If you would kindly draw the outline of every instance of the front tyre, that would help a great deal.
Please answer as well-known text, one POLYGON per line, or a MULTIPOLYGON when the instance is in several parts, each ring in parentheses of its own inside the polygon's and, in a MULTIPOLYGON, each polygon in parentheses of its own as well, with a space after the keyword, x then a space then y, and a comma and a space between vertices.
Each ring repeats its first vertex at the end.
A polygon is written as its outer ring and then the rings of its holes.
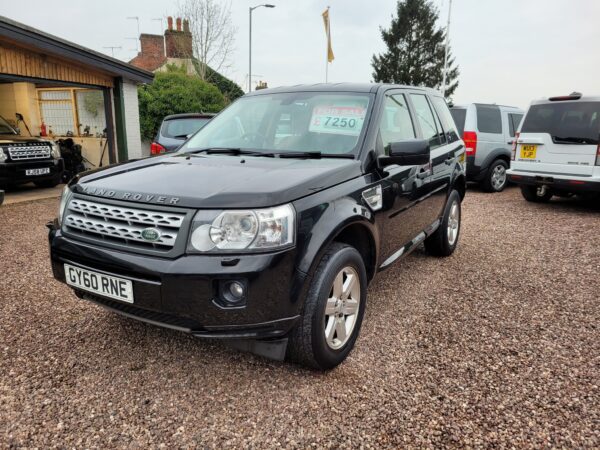
POLYGON ((444 257, 449 256, 453 253, 457 246, 460 233, 461 217, 461 197, 457 190, 453 190, 448 197, 440 225, 436 231, 425 240, 425 248, 428 253, 435 256, 440 256, 444 257))
POLYGON ((530 202, 541 203, 546 203, 552 198, 553 194, 551 190, 546 186, 521 185, 521 191, 522 195, 526 200, 530 202))
POLYGON ((359 333, 366 305, 367 278, 364 262, 359 252, 353 247, 340 243, 333 243, 325 252, 313 276, 305 301, 303 312, 299 322, 289 335, 287 358, 308 367, 323 370, 331 369, 343 362, 354 346, 359 333))

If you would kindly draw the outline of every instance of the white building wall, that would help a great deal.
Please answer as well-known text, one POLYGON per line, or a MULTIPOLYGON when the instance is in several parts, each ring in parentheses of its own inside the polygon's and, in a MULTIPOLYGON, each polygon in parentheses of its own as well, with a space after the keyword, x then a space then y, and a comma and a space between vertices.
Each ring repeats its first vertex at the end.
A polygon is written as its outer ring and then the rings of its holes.
POLYGON ((123 84, 124 116, 128 154, 128 158, 131 159, 140 158, 144 156, 148 156, 149 152, 145 155, 142 149, 140 130, 139 110, 137 89, 137 85, 124 79, 123 84))

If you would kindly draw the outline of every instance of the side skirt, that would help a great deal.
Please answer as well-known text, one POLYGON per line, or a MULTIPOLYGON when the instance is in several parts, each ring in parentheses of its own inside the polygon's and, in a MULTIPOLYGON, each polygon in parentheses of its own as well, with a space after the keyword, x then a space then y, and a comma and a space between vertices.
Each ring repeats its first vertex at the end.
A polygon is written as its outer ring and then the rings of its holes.
POLYGON ((390 256, 379 266, 378 271, 386 270, 391 264, 395 262, 401 258, 405 257, 417 248, 417 246, 425 240, 429 236, 435 232, 439 227, 441 223, 441 219, 437 219, 434 223, 429 226, 415 237, 413 239, 390 256))

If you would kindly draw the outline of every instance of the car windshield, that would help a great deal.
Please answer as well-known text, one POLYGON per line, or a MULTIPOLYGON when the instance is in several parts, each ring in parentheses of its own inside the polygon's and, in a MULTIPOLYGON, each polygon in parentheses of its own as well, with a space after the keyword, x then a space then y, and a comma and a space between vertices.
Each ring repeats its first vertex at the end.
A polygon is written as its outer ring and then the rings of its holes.
POLYGON ((4 118, 0 117, 0 134, 17 134, 15 130, 8 124, 4 118))
POLYGON ((189 118, 185 118, 166 120, 163 124, 161 130, 162 135, 168 138, 181 138, 196 132, 209 122, 210 118, 190 117, 189 118))
POLYGON ((370 94, 302 92, 255 95, 241 98, 213 119, 184 145, 180 151, 187 152, 213 148, 225 148, 248 149, 260 152, 274 152, 282 154, 288 152, 320 152, 324 154, 350 154, 355 152, 361 136, 371 101, 370 94))
POLYGON ((591 102, 570 101, 532 105, 527 113, 522 126, 521 133, 549 133, 555 142, 560 143, 595 145, 599 144, 600 124, 600 102, 591 102))

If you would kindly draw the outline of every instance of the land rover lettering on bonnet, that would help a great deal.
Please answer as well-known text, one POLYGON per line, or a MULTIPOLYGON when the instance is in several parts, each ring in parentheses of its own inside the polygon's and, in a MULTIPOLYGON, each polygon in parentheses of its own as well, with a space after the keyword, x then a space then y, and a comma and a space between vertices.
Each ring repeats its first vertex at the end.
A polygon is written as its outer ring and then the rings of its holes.
POLYGON ((328 84, 260 90, 238 99, 187 140, 176 152, 118 165, 75 177, 63 191, 57 218, 50 224, 49 241, 54 278, 69 285, 77 296, 134 319, 191 333, 196 337, 224 339, 233 346, 272 358, 289 360, 324 371, 342 363, 355 345, 367 305, 367 287, 377 274, 422 244, 434 256, 451 256, 459 242, 462 203, 465 193, 465 148, 441 94, 430 89, 384 84, 328 84))

